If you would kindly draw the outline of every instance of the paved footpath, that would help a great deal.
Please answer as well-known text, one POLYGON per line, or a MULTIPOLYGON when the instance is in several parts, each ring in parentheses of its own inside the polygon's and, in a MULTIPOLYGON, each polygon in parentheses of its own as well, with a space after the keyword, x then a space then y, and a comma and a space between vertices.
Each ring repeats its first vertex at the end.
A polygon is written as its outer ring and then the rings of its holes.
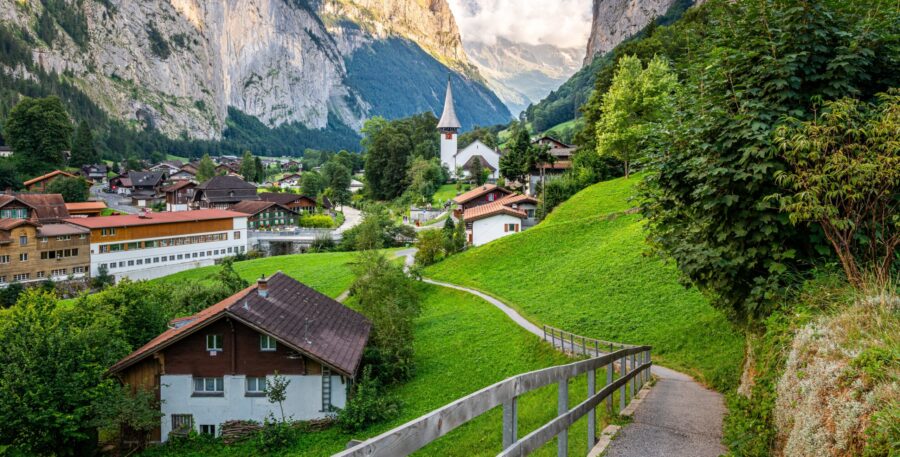
MULTIPOLYGON (((701 385, 688 375, 654 364, 651 371, 657 379, 656 383, 636 409, 631 423, 623 427, 607 448, 604 455, 610 457, 716 457, 726 453, 726 448, 721 444, 722 434, 722 421, 726 410, 722 395, 701 385)), ((473 289, 423 278, 426 283, 459 290, 478 296, 502 311, 516 323, 531 333, 543 339, 543 331, 506 304, 491 296, 473 289)), ((397 251, 397 256, 407 256, 407 265, 412 263, 415 249, 397 251)))

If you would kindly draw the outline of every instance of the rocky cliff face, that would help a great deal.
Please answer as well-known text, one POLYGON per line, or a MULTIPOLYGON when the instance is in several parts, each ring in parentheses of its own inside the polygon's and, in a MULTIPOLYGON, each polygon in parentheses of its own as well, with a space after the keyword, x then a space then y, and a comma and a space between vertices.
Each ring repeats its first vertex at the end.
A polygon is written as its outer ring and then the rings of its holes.
MULTIPOLYGON (((202 0, 85 0, 68 4, 86 19, 89 41, 78 46, 59 23, 52 44, 35 39, 34 58, 43 68, 64 74, 113 117, 155 127, 170 137, 218 139, 223 131, 230 106, 255 117, 270 127, 297 122, 312 128, 324 128, 332 117, 357 130, 370 114, 392 115, 373 109, 369 94, 352 84, 346 61, 360 48, 391 37, 407 41, 427 55, 471 79, 481 77, 466 58, 452 14, 444 0, 226 0, 213 2, 202 0)), ((43 3, 0 0, 0 23, 40 35, 34 26, 43 12, 43 3)), ((386 93, 408 91, 395 81, 384 81, 380 89, 386 93)), ((471 88, 491 95, 489 90, 475 83, 471 88)))
POLYGON ((626 39, 638 32, 655 18, 664 14, 677 0, 593 0, 593 21, 584 62, 584 66, 589 65, 595 56, 609 51, 626 39))

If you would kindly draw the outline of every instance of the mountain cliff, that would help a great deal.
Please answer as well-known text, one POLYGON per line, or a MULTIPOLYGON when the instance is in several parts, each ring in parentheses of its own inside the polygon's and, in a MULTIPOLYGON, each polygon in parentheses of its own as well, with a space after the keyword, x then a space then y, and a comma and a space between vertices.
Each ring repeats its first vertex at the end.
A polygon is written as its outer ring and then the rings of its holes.
POLYGON ((503 101, 514 115, 524 110, 528 105, 545 97, 563 83, 580 68, 583 52, 579 49, 569 49, 548 45, 531 45, 523 43, 516 43, 501 37, 493 45, 475 41, 465 41, 464 46, 470 58, 487 80, 489 86, 503 101))
POLYGON ((593 18, 591 32, 588 42, 583 66, 588 66, 597 54, 603 54, 611 50, 620 43, 640 31, 652 21, 663 14, 680 0, 593 0, 593 18))
POLYGON ((43 0, 39 2, 0 0, 0 25, 20 36, 32 52, 32 66, 0 61, 0 71, 18 78, 34 78, 31 69, 59 75, 114 119, 173 138, 220 140, 237 114, 251 116, 270 129, 297 124, 312 130, 358 128, 370 116, 400 117, 427 110, 440 112, 442 89, 451 76, 465 127, 508 121, 510 114, 500 100, 486 87, 480 74, 466 57, 454 19, 445 0, 145 0, 43 0))

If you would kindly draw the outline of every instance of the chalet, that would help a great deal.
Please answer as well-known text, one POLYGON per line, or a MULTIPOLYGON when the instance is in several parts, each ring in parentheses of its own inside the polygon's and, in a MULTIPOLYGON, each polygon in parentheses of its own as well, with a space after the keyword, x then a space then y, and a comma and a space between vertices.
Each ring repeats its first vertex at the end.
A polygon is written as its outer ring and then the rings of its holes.
POLYGON ((104 164, 94 164, 90 165, 84 165, 81 169, 81 174, 88 180, 94 183, 104 183, 107 181, 109 168, 104 164))
POLYGON ((533 144, 540 145, 546 147, 555 160, 551 163, 541 163, 536 165, 529 173, 529 181, 527 185, 529 195, 535 196, 538 190, 545 182, 556 178, 572 168, 573 158, 578 149, 576 146, 567 144, 549 136, 544 136, 533 140, 533 144))
POLYGON ((357 193, 363 190, 364 186, 364 183, 356 179, 351 179, 351 183, 349 188, 351 193, 357 193))
POLYGON ((8 146, 0 146, 0 158, 7 158, 12 157, 13 153, 12 149, 8 146))
POLYGON ((0 195, 0 288, 12 283, 29 283, 49 280, 58 281, 84 278, 88 275, 90 258, 89 231, 78 226, 61 222, 68 214, 61 194, 22 194, 18 195, 0 195))
POLYGON ((302 195, 284 192, 286 193, 262 193, 258 196, 264 201, 277 203, 297 212, 315 212, 317 205, 315 199, 302 195))
POLYGON ((269 414, 282 415, 277 406, 265 398, 266 385, 276 373, 289 380, 283 414, 296 420, 311 420, 331 416, 336 409, 345 407, 350 384, 356 376, 371 329, 371 323, 359 313, 299 282, 279 272, 191 316, 174 320, 167 330, 111 367, 109 371, 124 384, 154 392, 161 401, 160 427, 151 433, 151 441, 165 441, 173 434, 182 434, 192 431, 212 435, 220 434, 219 425, 230 420, 252 420, 262 423, 269 414))
POLYGON ((286 172, 295 170, 300 171, 302 170, 302 164, 299 162, 292 160, 287 161, 281 164, 281 169, 286 172))
POLYGON ((60 178, 76 178, 76 175, 60 170, 56 170, 29 180, 23 183, 26 189, 30 192, 45 192, 48 185, 53 181, 60 178))
POLYGON ((190 209, 190 203, 193 197, 197 184, 189 180, 177 180, 172 184, 162 189, 166 204, 166 211, 186 211, 190 209))
POLYGON ((128 175, 132 185, 132 189, 131 196, 133 205, 139 207, 148 207, 163 201, 164 196, 161 192, 162 187, 167 178, 166 172, 162 171, 140 172, 130 171, 128 175))
POLYGON ((90 201, 86 202, 65 203, 65 205, 68 212, 71 217, 97 217, 101 215, 103 211, 107 209, 106 203, 102 201, 90 201))
POLYGON ((241 177, 240 166, 238 163, 230 162, 224 162, 226 163, 221 163, 215 167, 216 173, 220 175, 234 176, 241 177))
POLYGON ((474 207, 494 202, 508 195, 512 194, 511 190, 491 184, 485 184, 457 196, 452 201, 458 205, 455 215, 458 218, 467 210, 474 207))
POLYGON ((258 195, 256 186, 246 182, 240 178, 235 176, 216 176, 201 184, 196 188, 192 199, 190 205, 192 209, 204 208, 212 208, 225 209, 232 205, 245 200, 261 200, 258 195))
POLYGON ((279 180, 275 183, 278 187, 291 189, 292 188, 296 188, 300 186, 302 179, 301 175, 296 173, 292 173, 284 176, 279 180))
POLYGON ((519 232, 536 223, 535 213, 538 201, 531 197, 519 194, 511 194, 486 204, 468 208, 464 211, 463 218, 466 227, 468 242, 476 247, 502 237, 519 232))
POLYGON ((130 196, 132 192, 132 182, 128 174, 121 174, 118 176, 114 177, 109 180, 109 189, 113 192, 120 195, 126 196, 130 196))
POLYGON ((229 210, 249 215, 248 216, 248 229, 253 230, 262 230, 283 229, 286 227, 294 227, 298 226, 299 220, 299 216, 297 212, 285 206, 275 202, 259 200, 261 201, 243 201, 231 206, 229 210))
POLYGON ((154 165, 147 170, 152 171, 165 172, 167 176, 179 171, 184 164, 179 160, 166 160, 168 161, 163 161, 154 165))

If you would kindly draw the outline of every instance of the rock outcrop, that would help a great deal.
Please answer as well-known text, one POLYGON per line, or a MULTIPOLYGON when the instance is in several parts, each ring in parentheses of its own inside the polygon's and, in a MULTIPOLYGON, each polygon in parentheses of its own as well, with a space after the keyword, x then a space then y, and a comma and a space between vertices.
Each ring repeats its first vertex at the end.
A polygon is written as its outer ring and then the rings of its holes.
POLYGON ((583 66, 590 64, 596 55, 605 53, 613 49, 618 44, 640 31, 655 18, 664 14, 678 0, 593 0, 593 22, 583 66))

